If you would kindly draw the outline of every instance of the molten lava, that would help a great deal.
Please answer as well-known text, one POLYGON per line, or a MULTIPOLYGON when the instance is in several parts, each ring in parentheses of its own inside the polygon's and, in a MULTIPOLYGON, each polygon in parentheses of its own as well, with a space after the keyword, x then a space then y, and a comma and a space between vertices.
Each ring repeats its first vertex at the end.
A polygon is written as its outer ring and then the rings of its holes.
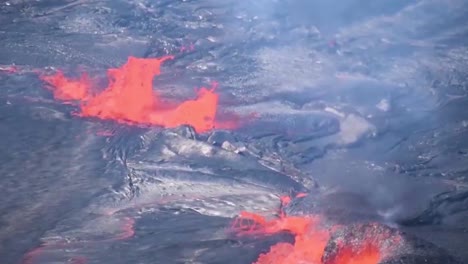
POLYGON ((381 255, 379 247, 367 241, 363 241, 365 242, 359 246, 361 247, 357 250, 352 249, 349 247, 345 248, 333 259, 332 263, 341 264, 378 264, 381 259, 381 255))
MULTIPOLYGON (((298 216, 286 216, 283 212, 278 219, 268 220, 259 215, 247 212, 241 212, 240 217, 235 220, 233 228, 237 234, 244 235, 262 234, 266 235, 284 231, 291 233, 295 236, 295 240, 294 244, 286 243, 279 243, 272 246, 268 252, 260 255, 254 264, 294 264, 301 263, 324 264, 376 264, 383 259, 382 249, 378 241, 385 238, 375 234, 361 234, 357 240, 355 236, 351 241, 335 240, 334 243, 330 243, 332 235, 345 227, 335 226, 326 229, 319 216, 310 216, 306 217, 298 216)), ((282 203, 289 203, 289 200, 282 196, 282 203)), ((304 196, 301 193, 299 197, 304 196)))
POLYGON ((320 222, 318 218, 306 217, 281 217, 277 219, 269 221, 262 216, 246 212, 242 212, 239 219, 235 219, 234 228, 238 234, 272 234, 283 231, 289 232, 295 236, 295 241, 294 245, 287 243, 279 243, 271 247, 269 252, 260 255, 255 264, 267 264, 271 263, 286 264, 292 264, 301 263, 301 261, 309 261, 306 263, 321 263, 321 258, 326 245, 329 238, 329 234, 326 230, 322 230, 318 228, 320 222))
POLYGON ((231 122, 217 122, 216 119, 219 95, 215 92, 216 84, 210 89, 202 87, 197 93, 197 98, 183 102, 175 107, 169 107, 163 104, 159 96, 153 89, 153 78, 160 74, 160 67, 163 62, 174 57, 166 56, 161 58, 141 58, 129 57, 128 61, 122 67, 108 70, 108 85, 105 90, 97 94, 93 94, 87 75, 83 75, 79 80, 71 80, 65 77, 62 71, 50 76, 41 76, 41 78, 51 86, 55 99, 67 101, 80 101, 80 115, 86 117, 96 117, 126 123, 153 125, 158 125, 166 127, 174 127, 184 124, 192 125, 197 132, 205 132, 214 128, 234 128, 235 124, 231 122))
POLYGON ((42 76, 41 79, 53 86, 54 99, 61 100, 67 101, 70 100, 82 100, 86 99, 89 95, 91 85, 87 75, 83 74, 79 80, 75 81, 70 80, 66 78, 62 71, 58 71, 55 75, 51 76, 42 76))

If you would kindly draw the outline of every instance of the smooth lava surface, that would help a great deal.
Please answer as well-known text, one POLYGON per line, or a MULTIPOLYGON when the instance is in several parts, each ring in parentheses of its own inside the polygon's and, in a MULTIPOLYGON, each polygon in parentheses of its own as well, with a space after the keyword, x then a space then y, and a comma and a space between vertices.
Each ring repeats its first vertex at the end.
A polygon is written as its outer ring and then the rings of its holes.
POLYGON ((161 73, 161 65, 165 60, 173 59, 172 55, 159 58, 143 58, 129 57, 127 62, 121 68, 108 69, 108 86, 104 91, 95 93, 91 82, 87 74, 83 74, 79 80, 68 79, 60 70, 53 75, 44 75, 40 77, 50 85, 56 99, 66 101, 80 101, 80 116, 114 120, 119 122, 128 123, 157 125, 170 128, 185 124, 193 126, 198 133, 205 132, 215 128, 235 128, 235 122, 218 122, 216 119, 219 96, 216 92, 217 84, 213 84, 211 88, 202 87, 197 92, 197 97, 192 100, 188 100, 179 104, 174 107, 163 103, 158 93, 153 90, 153 78, 161 73))

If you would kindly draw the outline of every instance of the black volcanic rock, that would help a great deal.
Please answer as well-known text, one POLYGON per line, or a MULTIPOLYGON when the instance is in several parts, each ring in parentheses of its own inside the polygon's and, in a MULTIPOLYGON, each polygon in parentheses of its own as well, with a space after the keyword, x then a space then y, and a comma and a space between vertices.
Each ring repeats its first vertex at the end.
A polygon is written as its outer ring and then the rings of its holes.
POLYGON ((328 264, 335 263, 336 257, 345 252, 350 251, 357 254, 367 246, 366 243, 370 243, 378 248, 382 258, 379 264, 417 264, 421 263, 436 264, 461 264, 461 262, 449 255, 449 253, 433 244, 411 236, 394 228, 391 228, 383 224, 372 223, 368 224, 354 224, 340 228, 337 232, 333 233, 326 247, 322 260, 324 264, 328 264))

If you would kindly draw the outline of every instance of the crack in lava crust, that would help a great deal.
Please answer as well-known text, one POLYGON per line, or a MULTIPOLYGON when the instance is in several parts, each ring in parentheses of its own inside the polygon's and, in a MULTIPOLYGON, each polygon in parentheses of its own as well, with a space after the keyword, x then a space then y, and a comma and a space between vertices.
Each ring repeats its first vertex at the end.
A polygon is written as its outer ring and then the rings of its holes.
POLYGON ((193 126, 198 133, 205 132, 215 128, 233 129, 238 126, 235 121, 229 121, 221 122, 216 120, 219 96, 216 92, 217 83, 213 83, 211 88, 200 88, 195 99, 185 101, 174 107, 164 104, 157 93, 153 89, 153 78, 160 74, 161 65, 165 60, 173 59, 172 55, 159 58, 143 58, 129 57, 127 62, 122 67, 108 70, 108 87, 100 93, 93 94, 91 84, 87 75, 83 75, 77 80, 68 79, 63 73, 59 71, 53 75, 41 75, 41 79, 50 85, 55 99, 66 101, 80 101, 80 111, 79 116, 114 120, 123 123, 150 125, 159 125, 165 127, 176 127, 184 124, 193 126))

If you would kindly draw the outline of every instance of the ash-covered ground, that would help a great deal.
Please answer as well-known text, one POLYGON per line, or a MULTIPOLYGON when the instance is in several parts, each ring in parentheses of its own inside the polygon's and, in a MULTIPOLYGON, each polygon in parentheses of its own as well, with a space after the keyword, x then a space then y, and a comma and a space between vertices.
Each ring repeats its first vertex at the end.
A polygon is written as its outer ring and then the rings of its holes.
POLYGON ((346 237, 360 232, 355 222, 374 221, 408 237, 409 251, 382 263, 468 263, 468 139, 467 85, 468 61, 468 1, 458 0, 385 1, 260 0, 256 1, 172 0, 11 0, 0 3, 0 235, 0 263, 252 263, 278 241, 293 243, 289 234, 255 237, 234 237, 227 232, 234 218, 241 210, 270 215, 278 210, 280 195, 304 193, 308 196, 295 199, 284 209, 290 215, 319 214, 335 223, 352 225, 340 235, 346 237), (153 88, 168 99, 184 100, 193 96, 193 88, 219 82, 220 109, 246 119, 235 129, 196 133, 189 125, 172 128, 134 126, 74 115, 75 106, 56 101, 36 72, 60 69, 72 76, 84 69, 95 76, 103 76, 108 68, 120 67, 131 56, 146 58, 174 55, 175 59, 165 62, 153 88))

